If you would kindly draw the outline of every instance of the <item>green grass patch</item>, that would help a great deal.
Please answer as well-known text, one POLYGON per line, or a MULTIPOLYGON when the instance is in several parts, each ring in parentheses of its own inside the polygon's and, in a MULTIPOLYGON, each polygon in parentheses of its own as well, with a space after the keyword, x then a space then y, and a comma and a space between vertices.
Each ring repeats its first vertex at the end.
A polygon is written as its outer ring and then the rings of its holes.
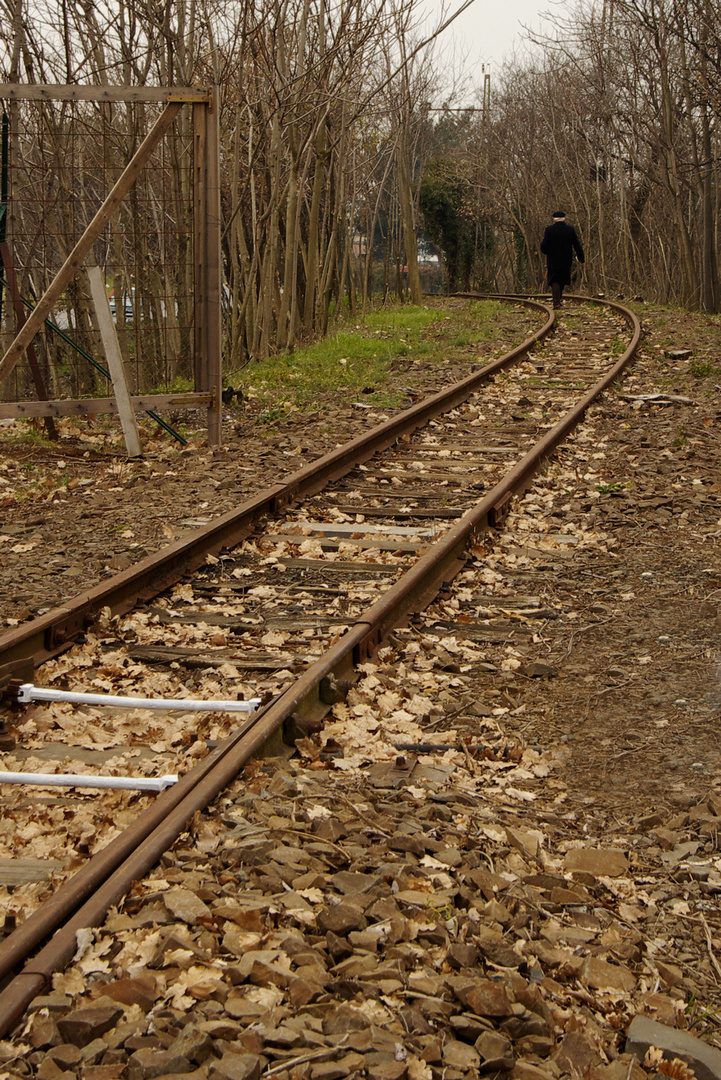
MULTIPOLYGON (((249 365, 239 371, 226 374, 227 383, 242 390, 246 396, 257 398, 260 408, 259 421, 270 426, 291 412, 316 409, 321 397, 335 394, 342 401, 352 402, 360 400, 377 408, 398 408, 403 402, 404 394, 388 384, 390 375, 401 368, 404 385, 413 385, 413 363, 422 359, 424 368, 453 361, 468 363, 468 346, 481 345, 487 350, 495 337, 508 337, 509 330, 498 317, 504 306, 494 301, 479 301, 452 308, 400 305, 375 311, 367 315, 362 325, 344 326, 320 342, 249 365)), ((517 334, 518 341, 526 336, 520 325, 517 334)))
POLYGON ((8 441, 15 442, 21 445, 40 448, 48 449, 57 444, 50 439, 42 422, 33 419, 16 421, 14 428, 3 433, 3 438, 8 441))
POLYGON ((316 400, 318 394, 330 391, 346 391, 351 394, 360 392, 365 386, 377 386, 381 384, 395 356, 406 354, 407 346, 398 332, 380 335, 340 332, 310 347, 273 357, 244 371, 247 380, 252 382, 258 392, 274 397, 280 392, 293 396, 290 404, 301 407, 316 400))
MULTIPOLYGON (((419 333, 443 314, 437 309, 401 305, 396 307, 381 310, 367 315, 364 322, 364 328, 368 331, 400 331, 402 337, 404 332, 408 334, 419 333)), ((357 327, 358 331, 362 331, 363 327, 357 327)))
POLYGON ((721 374, 721 369, 710 361, 692 360, 689 366, 689 370, 691 375, 696 378, 702 378, 709 377, 718 378, 721 374))

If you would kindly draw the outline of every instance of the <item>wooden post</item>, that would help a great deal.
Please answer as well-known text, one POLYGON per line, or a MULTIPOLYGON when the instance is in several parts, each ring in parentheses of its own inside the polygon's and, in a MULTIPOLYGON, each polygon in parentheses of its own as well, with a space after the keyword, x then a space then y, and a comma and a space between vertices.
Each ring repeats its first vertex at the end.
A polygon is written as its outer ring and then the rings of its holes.
POLYGON ((207 111, 206 156, 206 258, 207 263, 206 326, 207 357, 209 390, 215 395, 208 411, 208 435, 210 445, 220 446, 222 437, 222 341, 221 288, 222 282, 221 259, 220 145, 219 119, 220 107, 220 87, 215 84, 207 111))
POLYGON ((196 104, 193 109, 194 153, 194 273, 195 309, 194 356, 195 390, 210 391, 213 396, 208 411, 208 440, 210 445, 219 446, 221 442, 222 414, 221 260, 219 150, 219 89, 216 85, 209 104, 196 104))
POLYGON ((194 104, 192 117, 193 131, 193 227, 194 323, 194 389, 201 391, 208 390, 208 374, 206 360, 207 345, 206 338, 206 305, 204 299, 206 291, 206 242, 207 238, 206 221, 206 158, 207 106, 203 104, 194 104))
MULTIPOLYGON (((111 375, 115 398, 129 458, 142 456, 142 449, 133 406, 126 378, 121 351, 107 297, 102 273, 99 267, 95 266, 87 268, 87 273, 91 296, 105 355, 111 375)), ((115 303, 122 303, 124 298, 120 297, 115 303)))
POLYGON ((51 311, 56 301, 81 265, 85 257, 132 186, 156 147, 174 120, 182 106, 182 102, 174 101, 167 105, 125 169, 46 291, 40 299, 0 362, 0 382, 9 375, 51 311))
POLYGON ((71 84, 23 84, 13 82, 0 84, 0 100, 17 101, 38 101, 52 103, 56 101, 117 102, 165 103, 174 102, 208 102, 210 94, 207 89, 203 90, 196 87, 162 87, 106 85, 86 86, 71 84))

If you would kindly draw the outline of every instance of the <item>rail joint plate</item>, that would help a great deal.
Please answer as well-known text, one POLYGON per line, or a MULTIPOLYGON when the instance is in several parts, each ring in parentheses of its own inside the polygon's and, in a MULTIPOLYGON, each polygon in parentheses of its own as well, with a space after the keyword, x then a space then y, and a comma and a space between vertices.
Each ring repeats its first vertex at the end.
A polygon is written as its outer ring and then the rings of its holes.
POLYGON ((90 614, 84 611, 72 612, 63 622, 54 623, 45 633, 45 647, 47 651, 51 652, 67 644, 71 644, 74 639, 85 630, 92 620, 90 614))
POLYGON ((490 509, 488 513, 488 522, 491 527, 498 527, 505 522, 509 514, 513 498, 513 493, 509 491, 493 506, 490 509))

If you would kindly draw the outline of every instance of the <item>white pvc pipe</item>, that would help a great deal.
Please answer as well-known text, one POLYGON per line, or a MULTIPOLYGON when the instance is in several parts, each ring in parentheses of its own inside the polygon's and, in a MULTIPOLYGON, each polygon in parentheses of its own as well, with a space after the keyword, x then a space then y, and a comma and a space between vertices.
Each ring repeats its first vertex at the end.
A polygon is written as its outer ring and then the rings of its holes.
POLYGON ((178 775, 167 775, 156 778, 141 778, 106 776, 93 776, 85 774, 43 774, 8 772, 0 771, 0 784, 7 783, 46 786, 66 786, 73 787, 134 790, 160 792, 178 781, 178 775))
POLYGON ((30 683, 20 685, 17 701, 23 704, 35 701, 61 702, 130 708, 142 708, 160 710, 193 711, 214 711, 252 713, 260 705, 261 698, 253 698, 246 701, 234 700, 230 701, 183 699, 141 698, 106 695, 56 690, 36 687, 30 683))

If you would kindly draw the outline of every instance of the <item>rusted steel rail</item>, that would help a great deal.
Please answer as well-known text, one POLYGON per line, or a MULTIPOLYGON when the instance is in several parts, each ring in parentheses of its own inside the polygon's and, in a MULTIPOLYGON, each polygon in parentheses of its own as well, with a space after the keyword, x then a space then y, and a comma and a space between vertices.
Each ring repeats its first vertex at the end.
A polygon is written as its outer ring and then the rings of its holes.
MULTIPOLYGON (((632 332, 631 343, 616 363, 532 449, 422 557, 318 660, 278 698, 246 721, 236 732, 173 787, 164 791, 136 821, 57 890, 53 897, 0 944, 0 980, 8 981, 0 996, 0 1037, 22 1016, 28 1004, 74 956, 78 929, 99 925, 109 910, 176 840, 198 811, 208 806, 294 712, 312 713, 318 704, 317 692, 320 681, 327 675, 345 676, 376 649, 388 632, 425 604, 465 566, 469 541, 485 529, 502 523, 513 497, 526 489, 545 458, 578 425, 590 403, 618 377, 635 353, 642 332, 638 320, 629 309, 599 301, 625 318, 632 332), (13 977, 20 964, 48 938, 50 942, 13 977)), ((290 477, 287 483, 270 489, 194 537, 187 545, 175 544, 64 608, 31 624, 0 640, 0 651, 8 638, 21 638, 14 643, 18 662, 56 654, 67 644, 56 640, 49 649, 43 637, 55 625, 73 625, 67 621, 72 610, 82 623, 103 605, 126 611, 134 598, 159 591, 201 562, 205 553, 237 542, 249 535, 258 516, 315 491, 431 417, 463 401, 482 380, 527 351, 553 328, 555 318, 544 306, 527 301, 550 314, 544 327, 519 347, 442 394, 438 394, 290 477), (182 570, 172 564, 180 558, 182 570)))
POLYGON ((69 647, 75 637, 90 627, 102 608, 109 608, 113 615, 122 614, 157 595, 203 564, 206 555, 234 547, 252 535, 260 519, 322 489, 401 437, 461 403, 496 372, 518 360, 553 330, 554 320, 551 311, 540 302, 524 298, 500 297, 537 310, 548 317, 543 326, 519 346, 450 387, 424 400, 290 475, 285 482, 270 487, 186 538, 177 541, 63 605, 21 625, 0 637, 0 687, 16 676, 14 665, 25 674, 31 662, 35 667, 69 647))

